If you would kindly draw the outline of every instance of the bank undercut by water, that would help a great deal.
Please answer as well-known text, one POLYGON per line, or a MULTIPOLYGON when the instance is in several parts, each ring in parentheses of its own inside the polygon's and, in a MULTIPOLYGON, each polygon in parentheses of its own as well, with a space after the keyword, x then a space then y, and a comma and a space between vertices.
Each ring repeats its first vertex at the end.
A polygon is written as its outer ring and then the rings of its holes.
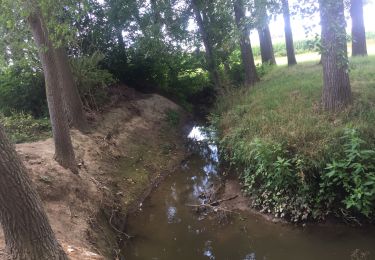
POLYGON ((295 222, 324 219, 328 216, 335 216, 347 221, 371 221, 375 214, 375 134, 373 130, 375 121, 375 78, 372 71, 375 66, 375 57, 351 59, 351 81, 354 98, 354 104, 340 113, 328 113, 320 109, 320 100, 322 85, 321 66, 315 63, 306 63, 289 68, 285 67, 275 68, 265 76, 261 82, 252 89, 237 88, 219 100, 216 109, 211 118, 212 122, 218 130, 222 155, 239 174, 243 182, 245 191, 251 196, 253 206, 264 212, 295 222))

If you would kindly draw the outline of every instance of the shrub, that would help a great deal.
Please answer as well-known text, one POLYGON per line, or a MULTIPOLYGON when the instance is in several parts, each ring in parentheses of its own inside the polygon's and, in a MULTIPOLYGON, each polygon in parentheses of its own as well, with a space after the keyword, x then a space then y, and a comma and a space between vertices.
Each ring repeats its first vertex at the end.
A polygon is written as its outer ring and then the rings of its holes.
POLYGON ((109 99, 108 95, 106 90, 108 86, 115 83, 116 81, 112 75, 106 70, 100 68, 100 62, 104 59, 104 55, 99 52, 96 52, 90 56, 86 56, 78 58, 73 59, 71 63, 75 81, 80 93, 82 99, 85 106, 89 108, 99 110, 99 107, 106 103, 109 99))
POLYGON ((357 130, 348 128, 345 131, 343 138, 345 142, 343 146, 344 150, 343 154, 328 164, 322 177, 319 199, 324 202, 327 208, 335 208, 348 210, 352 213, 362 214, 368 218, 374 215, 375 195, 375 150, 367 149, 363 147, 365 143, 360 137, 357 130))
POLYGON ((51 127, 50 122, 48 118, 43 118, 35 119, 32 115, 28 114, 20 113, 13 113, 9 116, 5 116, 0 114, 0 122, 4 127, 6 132, 12 141, 12 142, 17 143, 27 142, 40 140, 40 139, 49 137, 51 132, 51 127))
POLYGON ((271 144, 256 138, 250 144, 238 142, 236 146, 232 147, 230 162, 235 162, 242 167, 242 177, 245 191, 252 197, 252 205, 264 212, 273 214, 277 217, 286 218, 294 222, 306 220, 312 214, 311 204, 306 193, 310 190, 303 175, 304 161, 298 157, 290 158, 290 156, 281 144, 271 144))

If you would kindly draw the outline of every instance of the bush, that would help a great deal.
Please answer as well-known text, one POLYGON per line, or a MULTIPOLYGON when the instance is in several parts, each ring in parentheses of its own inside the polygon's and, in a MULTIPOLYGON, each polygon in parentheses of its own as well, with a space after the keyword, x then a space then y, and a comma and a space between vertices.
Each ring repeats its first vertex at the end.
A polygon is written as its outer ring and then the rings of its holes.
POLYGON ((322 177, 321 187, 319 196, 319 200, 326 205, 327 209, 337 207, 341 209, 345 208, 346 210, 351 211, 349 214, 361 214, 369 218, 374 215, 375 195, 375 150, 367 149, 364 148, 365 141, 361 139, 357 130, 353 129, 346 129, 345 134, 343 138, 345 142, 343 146, 344 148, 343 154, 328 164, 322 177))
POLYGON ((48 112, 46 100, 43 75, 40 71, 36 71, 28 66, 14 65, 2 70, 0 74, 0 111, 6 115, 11 115, 13 111, 29 113, 36 117, 40 117, 45 116, 48 112))
POLYGON ((257 207, 263 212, 272 213, 277 217, 287 218, 295 222, 307 219, 312 212, 308 199, 305 195, 308 190, 308 186, 306 185, 303 173, 303 160, 298 158, 288 158, 281 144, 268 144, 256 138, 249 146, 250 151, 242 152, 242 155, 248 158, 232 158, 232 160, 246 162, 242 176, 246 192, 253 196, 253 206, 257 207))
POLYGON ((0 114, 0 121, 12 142, 17 143, 36 141, 45 138, 50 137, 51 133, 51 127, 50 122, 48 118, 43 118, 35 119, 32 115, 28 114, 20 113, 13 113, 12 115, 6 116, 0 114))
POLYGON ((96 52, 90 56, 86 56, 78 58, 73 59, 71 63, 74 76, 75 82, 78 88, 83 102, 85 106, 91 109, 99 110, 99 107, 106 103, 109 99, 107 89, 109 85, 116 83, 116 81, 110 72, 104 69, 100 69, 100 62, 104 59, 104 55, 98 52, 96 52))

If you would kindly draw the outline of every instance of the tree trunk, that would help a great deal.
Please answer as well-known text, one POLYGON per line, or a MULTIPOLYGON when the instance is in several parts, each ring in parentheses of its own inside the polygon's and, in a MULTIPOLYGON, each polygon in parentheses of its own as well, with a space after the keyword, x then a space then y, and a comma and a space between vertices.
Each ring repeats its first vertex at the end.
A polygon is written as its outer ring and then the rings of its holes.
POLYGON ((263 26, 259 28, 258 27, 258 32, 259 36, 261 53, 262 63, 267 63, 275 65, 276 63, 272 42, 272 40, 268 24, 267 24, 263 26))
POLYGON ((201 36, 205 47, 206 52, 205 50, 206 61, 208 66, 208 70, 212 81, 216 90, 220 93, 222 90, 221 82, 220 77, 218 70, 216 61, 214 56, 214 52, 212 44, 206 27, 202 18, 201 13, 196 2, 196 0, 192 0, 192 5, 195 15, 196 21, 198 25, 201 36))
POLYGON ((153 17, 153 27, 154 25, 153 31, 155 35, 157 41, 161 41, 162 35, 162 19, 157 2, 157 0, 150 0, 153 17))
POLYGON ((24 260, 63 260, 68 259, 59 243, 55 237, 42 206, 42 203, 32 186, 25 167, 19 158, 14 148, 10 143, 4 133, 2 126, 0 126, 0 202, 0 221, 4 231, 7 252, 11 259, 24 260))
POLYGON ((74 82, 73 76, 69 62, 68 57, 64 48, 60 47, 55 50, 56 59, 56 63, 59 73, 59 80, 62 90, 64 106, 69 125, 76 128, 82 132, 87 132, 88 128, 87 121, 83 109, 83 105, 80 97, 79 92, 74 82))
POLYGON ((288 0, 282 0, 282 5, 284 21, 285 29, 284 27, 285 33, 285 37, 287 56, 288 64, 289 66, 297 64, 294 47, 292 30, 291 27, 290 16, 289 5, 288 0))
POLYGON ((364 22, 363 11, 363 0, 351 0, 350 15, 351 15, 352 23, 352 56, 360 56, 358 55, 366 56, 367 54, 366 35, 364 22))
POLYGON ((77 166, 76 167, 75 157, 70 135, 68 124, 64 110, 62 98, 62 90, 59 84, 59 75, 55 59, 55 52, 51 42, 49 39, 48 32, 41 14, 38 9, 31 13, 28 20, 38 50, 44 73, 46 86, 46 93, 52 128, 52 130, 55 146, 55 160, 62 166, 69 169, 74 173, 78 173, 77 166))
POLYGON ((235 0, 234 4, 234 8, 236 24, 240 32, 240 44, 242 61, 245 73, 245 85, 248 86, 254 85, 259 79, 256 70, 250 39, 249 34, 250 36, 250 31, 248 26, 244 23, 245 15, 243 0, 235 0))
POLYGON ((342 0, 319 0, 320 13, 321 17, 322 35, 322 55, 323 75, 324 81, 322 103, 324 109, 334 111, 338 111, 352 102, 352 96, 348 72, 347 44, 346 39, 346 23, 344 13, 344 5, 342 0))
POLYGON ((118 28, 117 31, 118 44, 119 48, 122 51, 120 52, 125 52, 125 45, 122 33, 122 29, 118 28))

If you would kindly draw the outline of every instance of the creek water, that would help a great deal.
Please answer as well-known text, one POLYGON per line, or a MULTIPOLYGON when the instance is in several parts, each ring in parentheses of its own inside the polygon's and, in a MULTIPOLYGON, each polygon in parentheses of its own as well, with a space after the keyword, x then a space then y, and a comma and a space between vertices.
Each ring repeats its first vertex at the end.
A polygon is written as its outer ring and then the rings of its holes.
POLYGON ((125 252, 125 259, 176 260, 214 259, 265 260, 303 260, 328 259, 333 260, 356 259, 375 259, 375 229, 370 228, 360 229, 343 226, 317 226, 297 227, 288 224, 272 223, 257 215, 246 212, 241 212, 232 216, 229 220, 221 224, 209 215, 199 214, 190 205, 195 205, 203 202, 202 193, 212 189, 220 180, 217 169, 219 160, 217 148, 214 144, 207 143, 208 135, 199 127, 194 127, 188 136, 192 144, 190 148, 193 154, 180 168, 163 182, 128 220, 127 233, 134 236, 128 243, 125 252))

